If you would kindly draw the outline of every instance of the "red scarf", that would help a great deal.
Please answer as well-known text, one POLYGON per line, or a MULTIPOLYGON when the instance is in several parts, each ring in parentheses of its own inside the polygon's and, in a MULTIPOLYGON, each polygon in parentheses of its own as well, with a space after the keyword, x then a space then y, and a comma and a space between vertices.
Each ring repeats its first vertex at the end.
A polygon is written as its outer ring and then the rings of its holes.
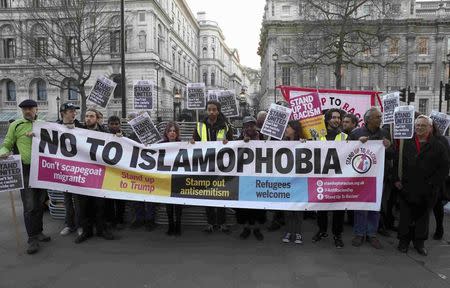
MULTIPOLYGON (((418 137, 417 136, 417 135, 414 136, 415 140, 416 148, 418 154, 420 154, 421 148, 421 144, 418 137)), ((426 142, 429 142, 430 136, 429 134, 426 139, 426 142)))

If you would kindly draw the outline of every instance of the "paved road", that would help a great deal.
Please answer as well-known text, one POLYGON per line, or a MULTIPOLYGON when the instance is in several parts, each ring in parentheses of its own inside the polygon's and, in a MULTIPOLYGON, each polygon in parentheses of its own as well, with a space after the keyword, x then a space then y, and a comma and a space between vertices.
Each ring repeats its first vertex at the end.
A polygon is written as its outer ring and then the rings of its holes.
MULTIPOLYGON (((164 233, 166 227, 160 227, 153 232, 123 230, 116 233, 121 239, 111 241, 95 238, 79 245, 73 244, 73 236, 61 237, 57 234, 64 223, 51 219, 47 213, 45 220, 45 227, 53 242, 46 243, 40 253, 30 256, 25 254, 17 255, 8 194, 2 193, 0 197, 0 288, 13 287, 29 288, 49 287, 140 287, 144 288, 163 287, 312 287, 362 287, 366 288, 385 287, 450 287, 450 256, 450 247, 447 241, 428 241, 429 257, 420 257, 413 249, 406 255, 395 251, 395 238, 382 238, 383 250, 374 250, 368 245, 358 248, 350 246, 351 230, 346 226, 345 240, 346 248, 336 251, 330 238, 314 245, 310 240, 316 228, 313 221, 309 220, 304 223, 305 245, 281 244, 279 232, 265 232, 265 241, 257 242, 253 237, 243 241, 238 238, 237 226, 231 235, 216 234, 205 235, 198 231, 199 227, 186 227, 181 238, 168 237, 164 233)), ((446 218, 446 239, 450 238, 450 220, 446 218)), ((20 230, 23 240, 25 236, 22 218, 19 214, 20 230)), ((17 211, 21 214, 21 202, 16 201, 17 211)))

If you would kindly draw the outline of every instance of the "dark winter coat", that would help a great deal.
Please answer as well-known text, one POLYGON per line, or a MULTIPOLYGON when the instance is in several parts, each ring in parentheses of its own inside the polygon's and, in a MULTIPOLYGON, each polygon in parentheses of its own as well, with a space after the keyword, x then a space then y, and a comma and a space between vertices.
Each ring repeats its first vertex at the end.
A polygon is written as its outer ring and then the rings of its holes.
POLYGON ((400 195, 406 202, 417 205, 429 208, 433 207, 440 189, 448 174, 449 168, 447 150, 439 140, 432 136, 429 141, 420 145, 420 152, 418 152, 415 138, 406 140, 404 144, 403 151, 402 180, 403 188, 400 195))

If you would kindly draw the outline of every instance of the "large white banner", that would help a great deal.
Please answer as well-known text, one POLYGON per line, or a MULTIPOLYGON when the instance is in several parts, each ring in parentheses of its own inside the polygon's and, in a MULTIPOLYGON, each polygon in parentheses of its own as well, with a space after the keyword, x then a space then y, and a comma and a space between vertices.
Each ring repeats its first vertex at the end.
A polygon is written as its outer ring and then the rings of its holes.
POLYGON ((199 142, 193 145, 186 142, 164 143, 145 146, 126 138, 104 133, 80 129, 67 129, 61 125, 43 122, 34 124, 30 183, 32 187, 48 188, 80 194, 111 198, 166 203, 225 207, 291 210, 379 210, 381 201, 384 170, 384 147, 381 141, 373 141, 363 144, 358 141, 341 142, 327 141, 311 141, 304 143, 296 141, 230 141, 225 145, 221 142, 199 142))

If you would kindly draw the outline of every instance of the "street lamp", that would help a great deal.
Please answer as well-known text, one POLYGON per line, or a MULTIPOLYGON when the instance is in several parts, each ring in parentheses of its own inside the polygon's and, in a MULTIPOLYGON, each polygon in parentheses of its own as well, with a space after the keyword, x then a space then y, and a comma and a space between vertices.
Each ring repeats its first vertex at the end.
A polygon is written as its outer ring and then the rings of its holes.
MULTIPOLYGON (((177 112, 176 114, 177 107, 180 110, 181 104, 181 100, 182 98, 179 92, 179 89, 177 89, 173 98, 173 103, 174 109, 173 120, 176 121, 177 117, 176 118, 177 112)), ((180 115, 181 111, 179 111, 178 115, 179 113, 180 115)))
POLYGON ((58 96, 56 97, 57 107, 57 120, 60 121, 60 97, 58 96))
MULTIPOLYGON (((448 65, 448 83, 450 86, 450 53, 449 53, 445 56, 447 57, 448 65)), ((447 114, 450 110, 450 100, 447 100, 447 112, 446 110, 447 114)))
POLYGON ((279 54, 275 53, 272 55, 272 59, 274 62, 274 103, 276 103, 277 102, 276 97, 276 88, 277 84, 276 77, 277 77, 276 75, 277 67, 278 55, 279 54))

